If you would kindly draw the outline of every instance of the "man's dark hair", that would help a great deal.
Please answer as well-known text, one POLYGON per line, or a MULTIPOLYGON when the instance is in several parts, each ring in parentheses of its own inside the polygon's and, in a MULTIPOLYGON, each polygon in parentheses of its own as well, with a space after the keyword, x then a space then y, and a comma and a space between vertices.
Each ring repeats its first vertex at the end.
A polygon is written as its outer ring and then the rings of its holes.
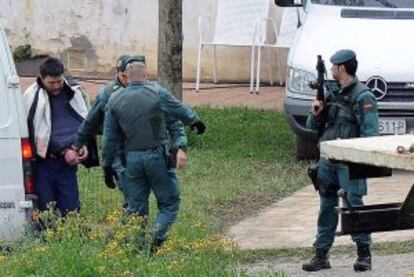
POLYGON ((54 58, 48 58, 40 67, 40 74, 42 78, 45 78, 47 76, 53 77, 57 77, 61 76, 64 72, 64 66, 60 59, 54 58))
POLYGON ((356 58, 352 58, 344 63, 343 64, 345 68, 345 71, 350 75, 355 76, 357 70, 358 64, 356 58))

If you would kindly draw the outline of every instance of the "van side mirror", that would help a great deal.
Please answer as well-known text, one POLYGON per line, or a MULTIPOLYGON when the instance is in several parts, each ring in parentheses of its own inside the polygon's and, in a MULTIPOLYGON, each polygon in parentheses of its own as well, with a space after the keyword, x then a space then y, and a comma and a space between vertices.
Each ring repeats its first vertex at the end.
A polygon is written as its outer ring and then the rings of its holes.
POLYGON ((303 1, 301 0, 275 0, 275 4, 278 6, 283 7, 301 7, 303 1))

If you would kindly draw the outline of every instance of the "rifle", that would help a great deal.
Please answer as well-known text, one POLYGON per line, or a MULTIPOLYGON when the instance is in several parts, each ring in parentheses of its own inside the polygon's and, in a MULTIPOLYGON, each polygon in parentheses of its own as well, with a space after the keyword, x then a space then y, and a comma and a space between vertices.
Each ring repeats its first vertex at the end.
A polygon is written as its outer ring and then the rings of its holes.
POLYGON ((321 55, 317 55, 317 63, 316 67, 317 73, 317 77, 316 82, 310 82, 309 86, 311 87, 309 88, 315 89, 317 90, 316 99, 320 101, 324 102, 324 89, 326 73, 326 69, 324 61, 321 55))
MULTIPOLYGON (((316 89, 317 90, 316 99, 319 101, 323 102, 324 105, 325 103, 325 91, 324 93, 325 88, 324 88, 326 76, 326 69, 324 61, 321 55, 317 55, 317 63, 316 67, 317 73, 317 78, 315 82, 310 82, 308 86, 312 89, 316 89)), ((323 131, 323 126, 322 124, 318 130, 318 136, 320 137, 322 134, 324 130, 323 131)), ((326 109, 324 109, 321 116, 324 118, 324 114, 326 114, 326 109)))
MULTIPOLYGON (((317 73, 317 78, 315 82, 309 82, 309 88, 317 90, 316 99, 324 104, 325 100, 325 94, 324 89, 326 74, 326 69, 324 61, 321 55, 317 55, 317 63, 316 67, 317 73)), ((320 188, 318 181, 318 170, 319 164, 311 164, 308 168, 308 174, 316 191, 318 191, 320 188)), ((318 137, 322 136, 324 129, 323 124, 319 124, 318 129, 318 137)), ((325 118, 326 112, 326 107, 322 112, 322 117, 325 118)))

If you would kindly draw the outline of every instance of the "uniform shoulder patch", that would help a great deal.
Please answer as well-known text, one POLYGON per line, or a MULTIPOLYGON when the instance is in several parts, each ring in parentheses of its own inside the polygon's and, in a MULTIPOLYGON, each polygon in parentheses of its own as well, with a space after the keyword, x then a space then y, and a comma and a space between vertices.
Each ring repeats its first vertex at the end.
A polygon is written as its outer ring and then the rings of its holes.
POLYGON ((363 105, 363 109, 366 110, 370 110, 374 108, 374 105, 371 103, 367 103, 363 105))
POLYGON ((363 110, 369 110, 376 109, 376 107, 377 107, 375 98, 371 91, 364 91, 358 96, 356 100, 357 102, 363 110))

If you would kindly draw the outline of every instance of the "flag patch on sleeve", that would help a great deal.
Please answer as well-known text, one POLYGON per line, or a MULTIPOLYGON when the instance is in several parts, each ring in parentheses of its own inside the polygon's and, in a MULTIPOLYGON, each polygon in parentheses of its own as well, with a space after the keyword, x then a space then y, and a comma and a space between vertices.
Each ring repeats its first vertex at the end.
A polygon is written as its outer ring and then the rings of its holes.
POLYGON ((370 110, 374 108, 374 105, 370 103, 366 104, 364 104, 363 107, 364 110, 370 110))

